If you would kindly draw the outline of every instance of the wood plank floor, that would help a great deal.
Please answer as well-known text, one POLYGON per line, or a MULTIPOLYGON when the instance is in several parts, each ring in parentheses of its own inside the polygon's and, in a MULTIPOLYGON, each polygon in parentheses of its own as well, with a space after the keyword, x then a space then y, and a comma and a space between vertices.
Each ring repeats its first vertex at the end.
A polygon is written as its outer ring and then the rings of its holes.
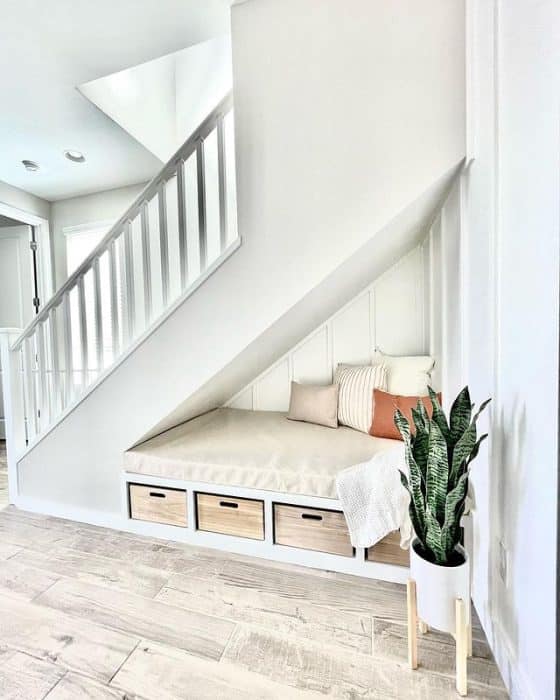
MULTIPOLYGON (((419 640, 420 669, 413 673, 406 666, 405 590, 403 586, 277 564, 104 529, 19 511, 10 506, 0 511, 0 697, 4 700, 64 700, 75 699, 168 700, 236 698, 417 698, 425 700, 457 697, 454 688, 454 647, 451 638, 432 631, 419 640)), ((479 624, 474 627, 474 658, 469 661, 469 697, 490 699, 507 697, 479 624)))
POLYGON ((0 440, 0 507, 3 507, 9 503, 8 494, 8 479, 7 470, 6 447, 6 443, 4 440, 0 440))

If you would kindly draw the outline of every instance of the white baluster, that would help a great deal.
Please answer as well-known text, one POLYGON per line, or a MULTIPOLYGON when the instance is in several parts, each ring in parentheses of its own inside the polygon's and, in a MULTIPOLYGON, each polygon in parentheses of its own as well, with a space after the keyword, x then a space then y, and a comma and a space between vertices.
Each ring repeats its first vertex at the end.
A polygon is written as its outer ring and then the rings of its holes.
POLYGON ((158 190, 159 229, 160 239, 161 270, 162 292, 163 309, 167 307, 169 295, 169 259, 168 242, 167 219, 165 187, 165 182, 162 182, 158 190))
POLYGON ((217 139, 218 161, 218 176, 219 198, 220 243, 220 252, 224 252, 227 242, 227 229, 228 225, 227 220, 226 182, 226 164, 225 141, 224 126, 223 115, 219 115, 217 123, 217 139))
POLYGON ((37 381, 38 397, 37 404, 38 408, 39 430, 43 430, 50 422, 51 411, 50 402, 51 401, 47 387, 47 381, 45 354, 45 343, 44 322, 37 325, 36 332, 36 349, 37 381))
POLYGON ((58 317, 61 307, 54 307, 49 314, 48 337, 48 346, 50 356, 52 396, 52 414, 53 418, 63 410, 63 402, 60 379, 59 351, 58 336, 58 317))
POLYGON ((77 283, 78 297, 78 317, 79 327, 80 353, 82 365, 82 388, 86 387, 89 379, 88 375, 89 365, 88 338, 87 323, 85 296, 84 278, 82 274, 77 283))
POLYGON ((142 263, 144 294, 144 304, 145 324, 146 328, 150 323, 152 316, 152 300, 151 277, 150 238, 149 240, 149 217, 148 204, 145 200, 142 205, 141 210, 141 231, 142 253, 142 263))
POLYGON ((135 332, 135 301, 134 278, 133 253, 132 234, 132 222, 128 221, 123 232, 123 236, 124 250, 123 249, 126 299, 127 334, 129 342, 134 338, 135 332))
POLYGON ((37 435, 38 429, 36 392, 35 375, 35 351, 33 345, 32 338, 25 338, 22 344, 23 356, 24 378, 26 415, 27 419, 27 436, 29 443, 37 435))
POLYGON ((95 331, 97 358, 97 374, 102 373, 104 366, 104 347, 102 315, 101 279, 100 268, 100 259, 96 258, 93 263, 94 285, 93 289, 94 299, 95 331))
POLYGON ((112 351, 113 361, 117 358, 120 352, 119 323, 119 316, 118 307, 119 303, 118 292, 117 269, 117 241, 113 240, 108 248, 109 262, 109 278, 111 306, 111 323, 112 351))
POLYGON ((185 164, 183 160, 179 160, 177 167, 177 195, 178 217, 179 252, 180 260, 181 291, 186 288, 188 280, 188 261, 186 207, 185 182, 185 172, 184 170, 185 164))
POLYGON ((73 399, 75 394, 74 371, 71 318, 70 307, 70 289, 63 297, 62 305, 63 339, 65 362, 64 403, 66 407, 73 399))
POLYGON ((197 179, 198 201, 199 240, 200 270, 201 275, 205 271, 207 263, 207 250, 206 227, 206 207, 205 184, 204 151, 204 143, 202 139, 197 143, 197 179))

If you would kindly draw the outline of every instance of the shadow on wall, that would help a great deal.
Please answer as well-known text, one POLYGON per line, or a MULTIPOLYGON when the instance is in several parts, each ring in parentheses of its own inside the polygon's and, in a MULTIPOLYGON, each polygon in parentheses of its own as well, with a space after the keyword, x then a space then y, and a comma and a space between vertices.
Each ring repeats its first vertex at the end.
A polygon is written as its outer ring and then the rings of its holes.
POLYGON ((519 633, 514 592, 508 581, 512 581, 512 572, 522 565, 519 559, 522 555, 517 528, 523 485, 528 477, 525 457, 526 407, 518 398, 508 411, 502 407, 492 426, 492 450, 490 460, 490 542, 488 567, 491 608, 489 612, 492 623, 492 635, 494 639, 499 639, 510 647, 506 686, 515 687, 514 670, 511 664, 518 658, 519 633), (503 566, 502 558, 505 558, 505 572, 503 566))

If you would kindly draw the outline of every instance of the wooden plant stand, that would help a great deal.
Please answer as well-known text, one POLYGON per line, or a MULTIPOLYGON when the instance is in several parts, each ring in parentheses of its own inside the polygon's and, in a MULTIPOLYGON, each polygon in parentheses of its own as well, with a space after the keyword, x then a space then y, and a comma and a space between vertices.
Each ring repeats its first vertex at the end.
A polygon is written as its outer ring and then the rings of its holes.
MULTIPOLYGON (((459 598, 455 602, 455 631, 453 635, 456 645, 456 689, 460 696, 467 696, 467 658, 472 656, 472 627, 470 623, 465 601, 459 598)), ((418 618, 416 591, 416 582, 410 578, 407 583, 408 640, 408 660, 411 669, 416 670, 418 666, 417 635, 419 630, 421 634, 426 634, 429 629, 427 624, 418 618)))

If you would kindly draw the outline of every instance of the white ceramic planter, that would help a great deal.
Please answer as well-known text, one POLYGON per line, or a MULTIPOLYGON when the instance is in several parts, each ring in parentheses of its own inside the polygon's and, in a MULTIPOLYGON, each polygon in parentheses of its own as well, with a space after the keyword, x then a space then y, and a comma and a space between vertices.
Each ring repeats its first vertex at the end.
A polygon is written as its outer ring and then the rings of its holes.
POLYGON ((450 633, 455 633, 456 629, 455 610, 455 602, 457 598, 462 599, 465 603, 468 624, 470 624, 470 567, 467 552, 458 544, 457 549, 465 558, 464 563, 458 566, 450 567, 441 566, 428 562, 417 554, 414 547, 416 539, 410 549, 410 567, 411 577, 416 583, 417 608, 418 616, 424 623, 439 630, 450 633))

